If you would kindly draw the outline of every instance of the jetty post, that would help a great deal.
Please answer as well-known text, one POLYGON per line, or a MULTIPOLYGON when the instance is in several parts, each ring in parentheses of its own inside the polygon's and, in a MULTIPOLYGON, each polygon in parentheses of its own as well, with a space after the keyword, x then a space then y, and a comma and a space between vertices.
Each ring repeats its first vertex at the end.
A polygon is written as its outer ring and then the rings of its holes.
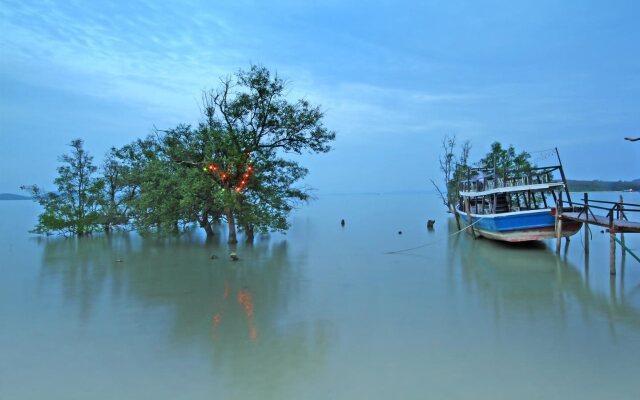
MULTIPOLYGON (((625 237, 624 232, 620 232, 621 252, 621 258, 623 263, 624 263, 625 255, 626 255, 625 248, 626 246, 625 241, 625 237)), ((623 197, 621 194, 619 197, 619 213, 618 218, 619 220, 626 219, 626 217, 624 213, 624 204, 623 197)))
POLYGON ((562 192, 559 192, 558 200, 556 204, 556 253, 558 254, 560 253, 562 233, 562 211, 563 207, 562 192))
POLYGON ((615 256, 615 239, 614 216, 614 209, 611 209, 609 215, 609 222, 610 244, 610 275, 616 275, 615 256))
MULTIPOLYGON (((585 252, 585 256, 589 254, 589 226, 588 222, 584 223, 585 235, 585 241, 584 239, 585 244, 584 248, 585 252)), ((587 221, 588 221, 589 215, 588 202, 588 194, 586 191, 584 194, 584 211, 587 221)))
MULTIPOLYGON (((610 250, 610 255, 609 259, 610 267, 610 274, 612 278, 617 274, 616 269, 616 241, 620 246, 622 251, 621 260, 621 271, 624 276, 625 251, 632 255, 636 260, 640 262, 640 258, 630 249, 626 245, 623 238, 624 234, 629 233, 640 233, 640 222, 636 220, 630 220, 626 217, 628 213, 640 213, 640 204, 630 203, 625 203, 621 195, 618 202, 595 200, 590 200, 585 192, 584 197, 584 209, 577 211, 578 212, 569 210, 564 214, 561 209, 556 212, 557 222, 559 226, 562 220, 574 221, 586 224, 587 228, 591 225, 606 228, 609 234, 610 250), (606 215, 599 214, 595 214, 592 209, 607 211, 606 215), (615 236, 620 233, 620 238, 615 236)), ((588 257, 589 235, 585 230, 585 261, 588 257)), ((560 194, 556 199, 559 208, 562 201, 560 194)), ((560 240, 560 234, 557 230, 557 239, 560 240)))

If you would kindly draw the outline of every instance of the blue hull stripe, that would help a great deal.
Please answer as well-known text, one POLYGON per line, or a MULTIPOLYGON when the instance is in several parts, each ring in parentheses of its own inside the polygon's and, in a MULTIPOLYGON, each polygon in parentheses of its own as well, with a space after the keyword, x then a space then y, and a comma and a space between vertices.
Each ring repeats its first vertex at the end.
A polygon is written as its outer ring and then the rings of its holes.
MULTIPOLYGON (((501 232, 506 232, 520 230, 527 230, 545 228, 554 228, 555 224, 555 217, 551 215, 550 210, 546 209, 539 212, 504 215, 497 214, 491 215, 471 216, 472 223, 477 222, 474 226, 476 226, 480 229, 488 231, 501 232)), ((459 213, 463 220, 468 224, 466 213, 459 213)))

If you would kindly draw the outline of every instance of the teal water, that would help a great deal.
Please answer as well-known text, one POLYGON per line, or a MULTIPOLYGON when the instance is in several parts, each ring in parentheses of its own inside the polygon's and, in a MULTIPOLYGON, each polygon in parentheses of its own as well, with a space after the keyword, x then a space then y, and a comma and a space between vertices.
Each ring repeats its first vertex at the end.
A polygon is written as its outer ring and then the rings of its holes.
MULTIPOLYGON (((435 197, 429 194, 379 195, 326 195, 294 213, 291 231, 259 238, 253 246, 239 244, 236 250, 241 260, 229 262, 224 229, 210 242, 197 232, 172 239, 143 238, 125 233, 81 239, 39 238, 26 232, 34 225, 39 208, 31 202, 0 201, 0 399, 114 399, 119 398, 188 399, 425 399, 541 399, 636 399, 640 389, 640 264, 628 255, 623 262, 618 251, 618 275, 611 279, 608 272, 608 236, 594 229, 590 258, 584 258, 582 236, 575 236, 557 257, 553 240, 530 245, 506 245, 458 233, 435 197), (385 252, 420 246, 407 253, 392 255, 385 252), (434 231, 426 230, 426 219, 437 219, 434 231)), ((629 247, 640 253, 640 235, 626 235, 629 247)), ((617 193, 591 194, 591 198, 617 198, 617 193)), ((640 201, 626 194, 627 201, 640 201)))

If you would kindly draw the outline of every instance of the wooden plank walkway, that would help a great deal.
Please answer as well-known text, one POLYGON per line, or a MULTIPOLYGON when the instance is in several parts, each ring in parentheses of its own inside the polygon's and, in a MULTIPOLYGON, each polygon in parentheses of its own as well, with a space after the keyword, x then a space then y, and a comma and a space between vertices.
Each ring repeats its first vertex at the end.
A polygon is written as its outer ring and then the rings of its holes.
MULTIPOLYGON (((610 227, 610 222, 608 217, 600 215, 594 215, 589 212, 585 214, 585 212, 580 213, 576 212, 566 212, 562 214, 562 219, 571 220, 591 224, 608 228, 610 227)), ((617 233, 640 233, 640 222, 631 221, 614 219, 613 222, 613 230, 617 233)))

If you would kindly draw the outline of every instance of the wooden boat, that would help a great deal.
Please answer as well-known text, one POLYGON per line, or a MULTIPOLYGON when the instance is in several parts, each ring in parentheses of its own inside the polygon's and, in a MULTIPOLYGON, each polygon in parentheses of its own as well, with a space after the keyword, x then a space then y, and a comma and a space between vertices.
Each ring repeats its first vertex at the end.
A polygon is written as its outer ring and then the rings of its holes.
MULTIPOLYGON (((468 179, 460 184, 459 197, 456 213, 467 225, 471 225, 475 234, 491 239, 512 242, 532 241, 556 237, 556 205, 562 193, 566 193, 569 206, 563 207, 563 211, 576 211, 576 207, 573 207, 561 164, 545 167, 535 167, 526 171, 504 172, 500 178, 495 170, 473 168, 469 170, 468 179), (561 180, 555 181, 552 174, 560 170, 561 180)), ((561 236, 566 237, 576 234, 580 229, 583 223, 563 220, 561 236)))

